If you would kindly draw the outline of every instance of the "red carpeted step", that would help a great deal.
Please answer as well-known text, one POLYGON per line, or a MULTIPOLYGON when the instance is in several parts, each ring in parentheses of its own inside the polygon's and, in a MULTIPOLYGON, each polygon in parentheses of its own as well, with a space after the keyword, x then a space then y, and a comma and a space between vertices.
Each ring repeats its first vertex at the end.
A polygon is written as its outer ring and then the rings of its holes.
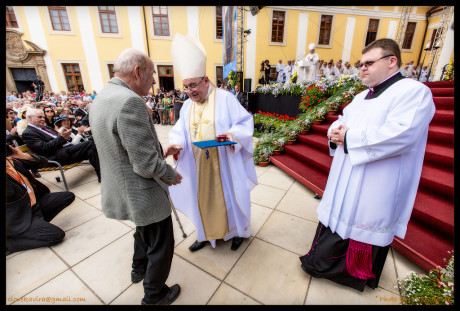
POLYGON ((282 154, 277 156, 270 156, 271 162, 286 172, 297 180, 316 193, 320 196, 322 196, 326 185, 328 175, 322 171, 314 168, 307 163, 303 162, 288 154, 282 154))
POLYGON ((424 161, 432 165, 433 166, 438 167, 444 169, 449 169, 453 171, 454 165, 454 149, 450 146, 441 145, 441 144, 428 143, 426 147, 424 161))
POLYGON ((453 127, 454 123, 454 111, 452 110, 436 110, 435 114, 430 124, 436 125, 451 126, 453 127))
POLYGON ((324 123, 317 125, 312 124, 310 127, 310 130, 316 133, 321 134, 324 136, 328 135, 327 134, 327 132, 331 124, 331 123, 326 122, 328 123, 324 123))
POLYGON ((433 143, 441 143, 453 147, 454 139, 454 129, 453 127, 449 127, 437 125, 432 125, 430 124, 428 132, 428 142, 433 143))
POLYGON ((310 132, 305 135, 298 135, 297 138, 299 142, 300 143, 308 145, 316 148, 322 151, 326 154, 325 155, 329 156, 329 153, 328 138, 324 135, 318 133, 312 132, 310 132))
POLYGON ((454 108, 454 97, 441 97, 435 96, 437 97, 433 97, 433 101, 435 105, 436 109, 443 110, 453 110, 454 108))
POLYGON ((436 82, 426 82, 422 83, 424 84, 431 88, 454 88, 454 81, 438 81, 436 82))
POLYGON ((328 174, 331 166, 332 161, 332 157, 327 155, 322 151, 317 149, 314 147, 309 146, 305 144, 295 144, 291 145, 285 145, 284 148, 286 153, 290 155, 303 162, 308 163, 313 167, 323 171, 326 174, 328 174))
POLYGON ((427 192, 422 189, 418 190, 411 217, 427 227, 445 233, 448 237, 453 237, 454 231, 454 205, 453 201, 449 201, 427 192))
POLYGON ((438 168, 434 167, 428 163, 425 163, 423 166, 421 175, 419 188, 422 188, 432 193, 447 199, 453 199, 454 193, 454 175, 453 171, 449 170, 442 170, 438 168))
POLYGON ((446 252, 454 250, 453 238, 447 238, 435 230, 431 230, 424 225, 415 220, 411 220, 408 225, 406 234, 404 239, 402 239, 395 237, 391 246, 403 255, 415 263, 427 272, 438 265, 445 266, 443 259, 447 259, 451 256, 446 252))
POLYGON ((438 88, 430 88, 433 96, 448 96, 453 97, 454 95, 454 88, 449 88, 451 87, 446 88, 442 88, 440 87, 438 88))

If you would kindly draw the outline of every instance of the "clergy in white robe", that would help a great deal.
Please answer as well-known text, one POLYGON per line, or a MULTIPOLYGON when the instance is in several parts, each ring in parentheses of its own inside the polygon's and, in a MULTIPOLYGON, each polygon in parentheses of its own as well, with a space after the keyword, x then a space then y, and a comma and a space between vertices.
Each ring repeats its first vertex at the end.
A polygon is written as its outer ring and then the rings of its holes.
POLYGON ((399 71, 400 52, 397 43, 390 39, 380 39, 363 49, 363 84, 369 86, 369 90, 358 94, 344 110, 343 115, 331 125, 328 131, 330 153, 333 159, 323 197, 317 209, 319 224, 312 248, 309 253, 301 257, 302 267, 306 272, 315 277, 326 277, 337 283, 363 291, 365 285, 376 289, 389 247, 395 236, 404 238, 413 207, 420 179, 428 133, 428 126, 435 112, 435 108, 430 88, 411 79, 404 78, 399 71), (354 253, 353 245, 362 250, 370 251, 370 255, 361 261, 354 261, 367 263, 360 266, 353 266, 353 261, 349 259, 354 253), (382 59, 386 55, 393 55, 382 59))
POLYGON ((288 61, 288 63, 284 68, 284 83, 290 83, 290 79, 292 72, 292 70, 291 61, 288 61))
POLYGON ((283 81, 284 69, 285 65, 283 63, 282 65, 282 60, 280 59, 278 64, 276 66, 277 78, 277 82, 281 82, 283 81))
MULTIPOLYGON (((198 239, 189 249, 193 251, 200 250, 209 240, 213 248, 217 239, 229 240, 233 237, 232 250, 236 250, 241 244, 243 239, 251 236, 250 191, 257 183, 257 178, 253 158, 252 138, 254 125, 252 116, 241 105, 234 95, 214 87, 205 74, 205 67, 199 66, 193 70, 197 63, 187 57, 195 48, 196 42, 189 42, 179 36, 173 40, 172 49, 173 62, 180 75, 189 98, 183 104, 178 121, 169 133, 169 146, 165 151, 165 155, 176 154, 175 168, 182 176, 183 186, 169 191, 175 208, 183 212, 195 225, 198 239), (202 141, 215 140, 217 135, 225 135, 227 139, 237 143, 232 146, 221 146, 202 149, 192 143, 202 141), (177 46, 185 47, 186 55, 174 51, 177 46)), ((204 53, 195 57, 206 58, 204 53)))
POLYGON ((315 44, 311 43, 309 46, 309 51, 310 53, 305 57, 305 61, 309 62, 313 65, 311 66, 306 67, 306 75, 305 79, 308 81, 315 81, 317 72, 318 72, 319 66, 319 56, 315 51, 315 44))

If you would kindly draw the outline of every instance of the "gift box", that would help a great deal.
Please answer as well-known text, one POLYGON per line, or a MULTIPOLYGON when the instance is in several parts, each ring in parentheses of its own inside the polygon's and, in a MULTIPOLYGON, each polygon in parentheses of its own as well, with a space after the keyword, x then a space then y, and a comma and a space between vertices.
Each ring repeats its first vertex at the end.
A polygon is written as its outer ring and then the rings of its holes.
POLYGON ((227 140, 227 139, 226 135, 219 135, 216 137, 216 141, 219 142, 226 142, 227 140))

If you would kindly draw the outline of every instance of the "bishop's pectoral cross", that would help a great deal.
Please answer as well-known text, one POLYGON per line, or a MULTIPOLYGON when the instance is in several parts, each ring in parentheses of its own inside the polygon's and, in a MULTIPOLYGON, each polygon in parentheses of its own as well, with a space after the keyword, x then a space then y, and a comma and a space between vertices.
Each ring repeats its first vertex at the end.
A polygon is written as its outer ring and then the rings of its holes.
POLYGON ((206 124, 207 124, 211 121, 209 120, 201 120, 202 118, 202 111, 198 112, 199 118, 198 122, 192 122, 192 126, 194 127, 194 137, 198 136, 199 141, 202 141, 202 127, 199 125, 206 124))

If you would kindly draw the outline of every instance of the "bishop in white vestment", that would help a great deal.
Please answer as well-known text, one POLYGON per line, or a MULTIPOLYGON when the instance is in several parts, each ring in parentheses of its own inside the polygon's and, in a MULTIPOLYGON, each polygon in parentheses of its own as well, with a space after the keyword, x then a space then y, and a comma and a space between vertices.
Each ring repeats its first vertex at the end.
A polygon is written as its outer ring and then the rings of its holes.
POLYGON ((177 34, 173 41, 171 49, 174 66, 179 73, 190 98, 185 101, 180 112, 180 118, 169 134, 169 142, 175 151, 165 150, 166 155, 178 153, 175 168, 182 176, 182 186, 169 190, 174 207, 180 210, 194 223, 197 233, 197 241, 190 247, 191 251, 200 250, 209 240, 214 248, 216 239, 228 240, 232 238, 232 250, 236 250, 241 244, 244 238, 250 237, 251 233, 250 218, 250 190, 257 184, 257 180, 252 152, 253 118, 241 105, 233 94, 214 87, 205 74, 205 63, 206 55, 200 43, 195 39, 177 34), (237 143, 232 146, 221 146, 202 149, 193 144, 195 142, 213 140, 220 134, 226 135, 228 139, 237 143))
POLYGON ((372 288, 377 287, 389 247, 395 236, 404 238, 414 203, 420 179, 428 133, 428 126, 435 112, 435 108, 430 89, 422 83, 403 77, 398 67, 399 47, 392 39, 380 39, 367 46, 363 51, 363 84, 369 86, 369 90, 359 93, 328 130, 330 153, 333 159, 323 197, 317 209, 319 224, 310 252, 301 258, 302 268, 309 274, 315 277, 324 277, 343 285, 363 291, 365 284, 372 288), (355 253, 368 252, 369 256, 359 256, 355 253), (363 268, 370 268, 363 272, 363 268))
POLYGON ((312 63, 312 66, 310 66, 306 67, 306 75, 305 80, 308 81, 315 81, 316 77, 316 74, 318 70, 319 59, 319 55, 315 52, 315 45, 316 44, 312 43, 309 45, 309 49, 310 53, 305 57, 305 61, 312 63))

